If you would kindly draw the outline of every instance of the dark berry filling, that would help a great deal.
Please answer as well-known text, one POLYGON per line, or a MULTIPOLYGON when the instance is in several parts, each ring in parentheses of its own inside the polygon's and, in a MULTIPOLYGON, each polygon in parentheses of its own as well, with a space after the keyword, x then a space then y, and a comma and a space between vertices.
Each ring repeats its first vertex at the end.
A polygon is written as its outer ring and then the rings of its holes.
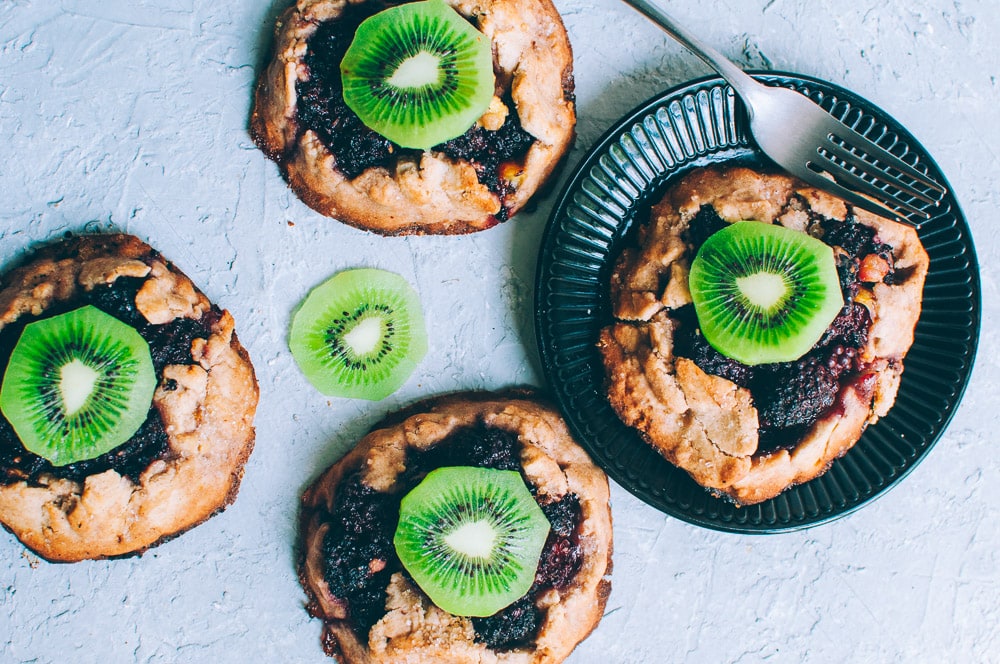
POLYGON ((892 247, 879 241, 876 236, 875 229, 861 224, 853 215, 849 215, 845 220, 819 219, 818 222, 823 231, 821 238, 827 245, 840 247, 853 257, 859 258, 872 254, 880 255, 891 262, 892 252, 892 247))
POLYGON ((673 346, 676 355, 690 359, 706 373, 723 377, 742 387, 749 387, 753 374, 752 368, 720 353, 705 340, 698 325, 693 305, 687 305, 671 312, 671 318, 680 324, 674 333, 673 346))
MULTIPOLYGON (((417 158, 421 151, 400 147, 367 127, 344 102, 340 73, 340 64, 361 21, 388 7, 380 0, 370 0, 360 4, 348 4, 338 18, 323 22, 309 39, 304 61, 309 73, 308 78, 297 83, 297 118, 302 127, 313 130, 335 158, 337 167, 350 179, 373 167, 389 167, 402 157, 417 158)), ((509 180, 501 175, 501 167, 508 162, 518 163, 523 159, 534 140, 521 126, 513 102, 507 94, 504 101, 510 112, 505 122, 496 132, 475 125, 463 135, 432 148, 455 159, 461 159, 472 163, 480 181, 503 200, 509 189, 509 180)), ((503 207, 497 216, 503 220, 507 215, 503 207)))
POLYGON ((692 247, 692 255, 697 252, 707 238, 716 232, 730 225, 722 219, 711 205, 702 205, 699 210, 691 220, 687 232, 687 241, 692 247))
POLYGON ((579 540, 578 526, 581 518, 579 499, 575 494, 568 494, 562 500, 541 505, 542 509, 550 523, 551 529, 540 559, 533 590, 551 587, 558 589, 566 588, 579 570, 583 560, 583 553, 579 540))
MULTIPOLYGON (((333 514, 324 516, 329 529, 324 541, 324 577, 333 595, 346 603, 349 617, 357 633, 363 637, 385 613, 385 591, 392 573, 405 572, 396 554, 392 541, 398 520, 399 502, 406 493, 418 484, 429 471, 439 467, 461 465, 520 471, 517 435, 498 429, 480 425, 458 430, 440 443, 422 452, 410 451, 407 456, 407 471, 400 477, 398 494, 379 493, 364 485, 358 472, 344 477, 339 485, 333 514)), ((497 651, 526 645, 534 639, 543 614, 535 607, 535 598, 548 588, 565 588, 580 568, 583 555, 579 540, 581 514, 578 497, 571 494, 558 501, 540 505, 552 525, 550 533, 542 552, 535 580, 527 595, 492 616, 472 619, 476 640, 497 651)))
POLYGON ((335 502, 334 513, 327 518, 329 529, 323 542, 324 576, 333 595, 346 601, 348 614, 359 634, 365 634, 385 613, 385 590, 393 573, 401 568, 393 546, 393 536, 398 518, 400 496, 377 492, 363 484, 357 472, 341 480, 335 502))
POLYGON ((502 126, 495 131, 488 130, 478 125, 474 125, 463 135, 433 148, 455 159, 461 159, 472 163, 477 173, 477 179, 504 200, 510 190, 510 181, 501 175, 501 168, 505 163, 521 161, 535 139, 522 129, 511 99, 509 97, 504 100, 510 111, 502 126))
MULTIPOLYGON (((209 338, 212 326, 220 319, 221 311, 214 307, 198 320, 182 318, 163 325, 150 325, 135 307, 135 297, 145 278, 121 277, 110 284, 99 286, 73 300, 50 308, 40 317, 24 316, 0 331, 0 374, 5 370, 11 354, 25 326, 35 320, 56 315, 90 304, 136 328, 148 343, 159 382, 163 384, 162 371, 167 364, 192 364, 191 343, 194 338, 209 338)), ((166 453, 168 439, 158 410, 153 406, 140 430, 123 444, 96 458, 62 466, 54 466, 47 460, 25 449, 8 421, 0 414, 0 484, 23 480, 37 484, 41 475, 80 481, 88 476, 111 469, 135 481, 150 463, 166 453)))
POLYGON ((492 616, 472 619, 477 641, 496 651, 528 645, 535 635, 542 618, 541 612, 537 609, 530 593, 492 616))
MULTIPOLYGON (((891 277, 892 247, 879 241, 874 230, 859 223, 851 216, 845 222, 817 217, 812 222, 821 229, 821 238, 825 243, 843 250, 837 257, 837 267, 845 305, 818 342, 805 356, 793 362, 748 366, 723 355, 710 346, 699 329, 693 306, 689 305, 671 312, 671 318, 678 323, 674 338, 674 350, 677 355, 691 359, 706 373, 720 376, 750 390, 759 418, 759 450, 764 452, 793 446, 812 425, 835 405, 837 396, 843 386, 858 380, 865 370, 860 357, 862 348, 866 345, 872 320, 868 308, 854 300, 863 283, 864 265, 884 260, 891 277)), ((710 235, 727 224, 707 204, 693 217, 686 237, 695 252, 710 235)))
POLYGON ((516 436, 499 428, 479 427, 458 429, 439 444, 419 453, 411 452, 407 464, 407 477, 403 482, 415 486, 429 471, 439 467, 452 466, 466 466, 490 468, 500 470, 521 470, 516 436))
POLYGON ((388 166, 395 157, 395 146, 385 138, 368 128, 344 102, 340 74, 340 64, 360 23, 387 6, 373 0, 360 4, 348 3, 339 18, 321 23, 309 41, 304 61, 310 75, 297 83, 297 117, 302 127, 313 130, 336 158, 337 166, 348 178, 354 178, 369 167, 388 166))

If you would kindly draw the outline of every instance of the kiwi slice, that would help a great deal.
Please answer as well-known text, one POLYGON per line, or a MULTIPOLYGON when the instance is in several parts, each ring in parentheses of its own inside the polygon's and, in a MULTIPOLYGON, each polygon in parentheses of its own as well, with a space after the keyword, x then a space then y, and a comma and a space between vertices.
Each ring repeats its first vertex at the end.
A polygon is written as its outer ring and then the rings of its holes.
POLYGON ((517 471, 472 467, 443 467, 428 473, 424 480, 401 500, 399 521, 394 537, 395 549, 403 565, 418 585, 438 607, 454 615, 482 617, 492 615, 526 594, 534 581, 540 556, 550 529, 549 523, 517 471))
POLYGON ((343 100, 369 128, 402 147, 425 150, 465 133, 487 109, 494 93, 491 44, 486 36, 442 0, 425 0, 396 6, 379 12, 361 23, 341 63, 343 100))
POLYGON ((307 379, 325 395, 375 400, 382 399, 400 387, 416 367, 426 352, 426 338, 420 304, 415 292, 401 276, 380 269, 360 268, 340 272, 312 290, 293 316, 289 338, 289 345, 294 358, 307 379))
POLYGON ((722 354, 747 365, 793 361, 801 357, 813 347, 844 306, 832 247, 806 234, 776 225, 752 221, 740 221, 732 224, 707 238, 691 264, 689 286, 700 328, 707 342, 722 354))
POLYGON ((0 410, 12 426, 26 449, 48 460, 55 466, 62 466, 97 457, 128 441, 147 419, 157 381, 148 344, 135 329, 91 305, 26 325, 13 350, 0 388, 0 410))

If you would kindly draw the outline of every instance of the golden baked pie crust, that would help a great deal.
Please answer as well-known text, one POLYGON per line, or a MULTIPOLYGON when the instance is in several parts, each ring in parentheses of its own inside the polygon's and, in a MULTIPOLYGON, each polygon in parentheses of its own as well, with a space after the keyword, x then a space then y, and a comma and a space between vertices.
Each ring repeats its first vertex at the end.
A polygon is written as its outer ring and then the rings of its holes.
MULTIPOLYGON (((259 392, 249 356, 236 337, 232 315, 224 311, 207 339, 194 339, 191 351, 192 365, 167 365, 153 399, 163 421, 168 438, 168 453, 152 462, 135 482, 111 470, 88 476, 81 482, 42 476, 40 485, 21 481, 0 485, 0 522, 32 550, 50 561, 70 562, 139 553, 202 522, 234 501, 246 463, 254 444, 253 420, 259 392), (163 389, 167 380, 174 380, 174 389, 163 389)), ((181 316, 197 318, 212 305, 186 276, 139 239, 126 235, 79 236, 35 253, 31 261, 5 275, 0 288, 0 327, 8 325, 27 313, 37 315, 80 292, 125 276, 148 277, 136 298, 138 310, 151 322, 164 323, 181 316)))
POLYGON ((886 414, 895 400, 906 352, 911 347, 929 261, 914 228, 855 209, 850 210, 860 223, 875 229, 879 240, 893 247, 895 278, 892 284, 878 283, 866 297, 873 322, 863 354, 873 373, 866 379, 841 388, 836 406, 814 424, 793 448, 766 453, 757 453, 757 414, 748 391, 723 378, 706 374, 690 360, 674 356, 672 349, 673 324, 668 312, 691 301, 686 285, 692 250, 683 238, 690 221, 704 205, 710 205, 725 222, 747 220, 774 223, 805 232, 812 212, 831 219, 845 219, 849 212, 844 202, 786 175, 761 173, 745 168, 719 169, 696 170, 670 189, 652 209, 650 223, 640 228, 636 243, 624 249, 613 270, 610 286, 613 315, 618 321, 602 329, 598 345, 603 358, 609 403, 625 423, 638 430, 642 438, 703 486, 742 505, 758 503, 824 473, 832 462, 855 444, 865 428, 886 414))
MULTIPOLYGON (((298 125, 296 82, 309 75, 304 60, 308 40, 322 22, 339 17, 347 4, 346 0, 300 0, 281 15, 276 24, 274 57, 259 79, 251 119, 251 132, 258 146, 279 165, 292 189, 306 204, 318 212, 351 225, 386 235, 470 233, 496 225, 501 203, 499 197, 479 182, 471 163, 426 151, 417 159, 401 159, 391 168, 370 168, 351 180, 336 168, 335 159, 315 133, 298 125)), ((550 0, 447 0, 459 13, 471 19, 492 42, 498 86, 511 93, 523 129, 534 137, 520 172, 509 177, 514 189, 503 202, 511 215, 522 208, 548 177, 571 145, 575 130, 575 105, 573 99, 572 50, 560 16, 550 0)))
POLYGON ((445 662, 460 664, 481 662, 551 664, 562 661, 599 623, 610 591, 612 537, 608 479, 573 440, 559 413, 523 390, 500 393, 468 393, 452 395, 419 403, 367 434, 352 451, 322 474, 303 496, 301 580, 310 598, 309 612, 324 620, 327 649, 348 664, 366 663, 445 662), (405 467, 406 451, 430 448, 458 429, 479 423, 516 433, 521 444, 521 462, 526 476, 541 496, 558 498, 571 492, 578 496, 581 510, 580 541, 584 557, 581 568, 569 586, 561 591, 551 590, 539 600, 546 612, 533 647, 496 652, 475 641, 471 621, 442 611, 401 574, 395 574, 387 589, 387 613, 369 632, 367 642, 358 638, 348 619, 343 603, 331 594, 323 578, 322 541, 326 531, 322 518, 333 508, 337 487, 344 476, 360 469, 363 483, 379 491, 393 491, 405 467))

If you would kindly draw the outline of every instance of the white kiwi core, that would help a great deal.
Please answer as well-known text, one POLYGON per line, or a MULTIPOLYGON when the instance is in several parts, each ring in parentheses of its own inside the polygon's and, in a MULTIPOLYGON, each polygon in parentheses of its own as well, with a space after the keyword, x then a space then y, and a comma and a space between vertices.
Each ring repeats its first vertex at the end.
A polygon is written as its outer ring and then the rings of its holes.
POLYGON ((441 75, 441 68, 440 57, 432 53, 421 51, 405 59, 392 74, 388 80, 389 85, 402 89, 417 89, 428 86, 438 86, 441 75))
POLYGON ((66 415, 71 416, 81 409, 87 402, 94 389, 99 377, 99 373, 78 359, 74 359, 60 368, 59 389, 66 415))
POLYGON ((753 274, 737 278, 736 283, 738 289, 750 303, 763 309, 768 310, 779 305, 787 295, 789 290, 788 285, 782 275, 764 272, 758 272, 753 274))
POLYGON ((496 531, 487 520, 478 520, 463 524, 445 536, 444 541, 452 549, 471 558, 479 558, 484 559, 489 558, 494 547, 496 538, 496 531))
POLYGON ((348 332, 344 336, 344 341, 356 355, 362 356, 372 352, 378 347, 383 336, 383 326, 381 320, 376 317, 369 317, 361 320, 348 332))

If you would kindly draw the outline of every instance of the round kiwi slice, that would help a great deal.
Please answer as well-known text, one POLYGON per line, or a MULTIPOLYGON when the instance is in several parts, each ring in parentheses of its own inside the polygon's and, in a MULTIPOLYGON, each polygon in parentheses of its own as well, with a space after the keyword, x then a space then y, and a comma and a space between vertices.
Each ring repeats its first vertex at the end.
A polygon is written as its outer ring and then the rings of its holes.
POLYGON ((128 441, 147 418, 157 381, 148 345, 135 329, 93 306, 86 306, 26 325, 13 350, 0 389, 0 408, 26 449, 48 460, 55 466, 62 466, 97 457, 128 441))
POLYGON ((395 549, 403 565, 418 585, 438 607, 454 615, 482 617, 492 615, 526 594, 534 581, 540 556, 550 529, 549 523, 517 471, 472 467, 443 467, 428 473, 424 480, 401 500, 399 521, 394 538, 395 549))
POLYGON ((701 247, 691 265, 689 286, 700 328, 707 342, 723 355, 748 365, 793 361, 807 353, 821 337, 844 305, 832 248, 805 233, 762 222, 743 221, 734 223, 710 236, 701 247))
POLYGON ((340 272, 312 290, 293 316, 289 337, 290 350, 306 378, 324 395, 379 400, 389 395, 403 384, 424 356, 427 346, 422 313, 417 295, 401 276, 380 269, 360 268, 340 272))
POLYGON ((425 0, 399 5, 382 11, 361 23, 341 63, 341 72, 344 101, 369 128, 402 147, 425 150, 465 133, 487 109, 494 93, 491 44, 487 38, 443 0, 425 0))

